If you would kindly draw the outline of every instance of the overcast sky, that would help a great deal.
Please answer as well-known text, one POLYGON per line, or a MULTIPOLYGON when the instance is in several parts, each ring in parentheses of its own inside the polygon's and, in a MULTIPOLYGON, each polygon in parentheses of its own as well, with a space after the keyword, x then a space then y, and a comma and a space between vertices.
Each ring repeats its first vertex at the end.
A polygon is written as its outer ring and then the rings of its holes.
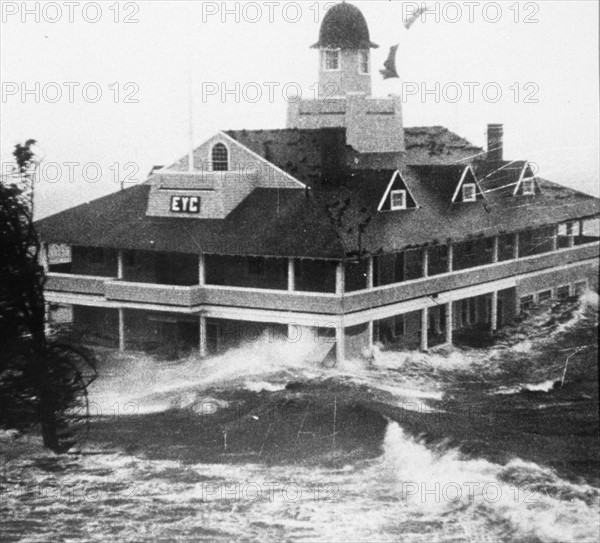
MULTIPOLYGON (((131 175, 132 180, 144 181, 152 165, 170 164, 189 149, 189 77, 192 81, 194 140, 197 145, 221 129, 285 128, 286 99, 282 87, 287 84, 290 97, 298 84, 304 97, 313 97, 311 87, 317 80, 317 52, 308 47, 317 41, 319 27, 328 2, 225 3, 231 12, 223 23, 222 2, 153 2, 97 3, 81 2, 70 9, 62 3, 26 3, 34 11, 22 21, 21 2, 4 2, 1 45, 2 112, 0 152, 3 160, 9 159, 14 144, 32 137, 39 141, 45 164, 59 163, 63 178, 51 183, 58 169, 48 166, 35 196, 39 213, 47 214, 120 188, 116 179, 131 175), (239 82, 241 94, 207 95, 203 90, 234 89, 239 82), (101 165, 101 179, 93 183, 96 167, 82 168, 91 162, 101 165), (33 93, 23 95, 22 82, 33 93)), ((598 195, 598 48, 598 1, 488 2, 427 2, 434 11, 405 31, 402 18, 415 2, 380 1, 354 2, 364 12, 373 40, 381 46, 373 52, 374 93, 377 97, 405 91, 403 111, 405 126, 442 125, 484 147, 487 123, 505 123, 505 158, 531 160, 537 164, 543 177, 598 195), (402 79, 383 81, 378 73, 392 44, 400 43, 396 64, 402 79)))

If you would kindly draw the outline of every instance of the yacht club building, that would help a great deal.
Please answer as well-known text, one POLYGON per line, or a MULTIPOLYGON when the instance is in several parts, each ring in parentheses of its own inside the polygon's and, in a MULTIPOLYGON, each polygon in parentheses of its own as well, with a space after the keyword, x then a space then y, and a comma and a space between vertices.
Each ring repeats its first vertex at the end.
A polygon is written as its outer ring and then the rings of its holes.
POLYGON ((59 245, 71 248, 68 262, 48 263, 47 302, 70 307, 75 328, 96 335, 122 349, 147 349, 168 344, 197 349, 203 357, 264 334, 293 342, 309 338, 318 348, 314 357, 338 360, 369 354, 375 341, 396 349, 428 349, 474 331, 495 331, 529 306, 547 299, 567 297, 598 286, 600 200, 538 177, 527 160, 503 158, 503 125, 488 124, 488 146, 483 150, 441 126, 404 127, 400 97, 371 97, 371 40, 365 19, 357 8, 345 2, 330 9, 322 23, 318 42, 320 97, 288 104, 287 127, 279 130, 223 130, 173 164, 155 169, 144 183, 53 215, 36 223, 47 253, 59 245))

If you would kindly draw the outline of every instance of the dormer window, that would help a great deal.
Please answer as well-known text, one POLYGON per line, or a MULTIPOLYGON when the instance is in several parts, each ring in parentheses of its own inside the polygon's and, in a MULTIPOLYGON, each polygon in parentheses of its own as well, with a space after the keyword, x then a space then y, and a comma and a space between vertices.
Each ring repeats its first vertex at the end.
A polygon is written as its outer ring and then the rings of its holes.
POLYGON ((211 156, 212 167, 212 171, 229 171, 228 151, 227 147, 222 143, 217 143, 212 147, 211 156))
POLYGON ((525 195, 535 195, 535 186, 534 179, 532 178, 530 179, 524 179, 522 182, 522 194, 525 195))
POLYGON ((338 71, 340 68, 340 53, 341 53, 339 49, 329 49, 324 51, 324 71, 338 71))
POLYGON ((369 52, 365 50, 361 50, 359 53, 359 74, 366 75, 370 73, 369 52))
POLYGON ((402 210, 406 209, 406 190, 391 190, 391 210, 402 210))
POLYGON ((476 202, 476 183, 465 183, 462 187, 462 202, 476 202))

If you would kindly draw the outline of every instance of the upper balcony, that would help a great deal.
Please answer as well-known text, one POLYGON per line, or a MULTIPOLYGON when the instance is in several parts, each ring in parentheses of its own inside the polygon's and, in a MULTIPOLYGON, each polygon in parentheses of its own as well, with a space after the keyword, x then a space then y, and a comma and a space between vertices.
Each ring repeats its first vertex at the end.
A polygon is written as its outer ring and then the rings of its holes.
MULTIPOLYGON (((170 307, 179 311, 194 312, 210 306, 296 312, 325 315, 339 315, 456 290, 598 258, 600 244, 596 238, 579 236, 578 241, 562 243, 554 241, 540 253, 524 256, 530 250, 515 237, 513 245, 504 246, 497 239, 491 246, 492 263, 479 253, 475 261, 480 265, 463 268, 464 249, 454 246, 446 251, 432 248, 420 250, 420 259, 404 255, 400 272, 383 271, 384 263, 375 264, 371 259, 357 265, 353 271, 349 272, 350 265, 322 262, 315 268, 293 259, 271 264, 264 269, 259 261, 252 261, 255 274, 251 287, 235 268, 235 262, 224 259, 211 261, 211 269, 206 269, 209 258, 200 257, 198 261, 196 284, 176 285, 154 283, 149 275, 147 282, 133 281, 118 277, 123 271, 123 255, 118 256, 116 261, 121 262, 112 276, 87 275, 49 272, 45 289, 50 293, 61 293, 50 297, 55 301, 68 301, 81 294, 109 304, 122 304, 134 307, 170 307), (307 291, 311 286, 318 284, 321 292, 307 291), (376 271, 379 281, 373 281, 376 271), (387 277, 388 283, 381 281, 387 277)), ((188 270, 187 282, 193 281, 188 270)), ((482 240, 483 247, 490 244, 482 240)))

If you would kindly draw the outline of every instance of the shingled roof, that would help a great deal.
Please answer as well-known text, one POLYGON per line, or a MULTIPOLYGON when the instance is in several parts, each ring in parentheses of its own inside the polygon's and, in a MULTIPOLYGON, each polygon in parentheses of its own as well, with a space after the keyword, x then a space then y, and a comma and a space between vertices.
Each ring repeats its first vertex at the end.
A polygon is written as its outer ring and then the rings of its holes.
MULTIPOLYGON (((417 158, 428 155, 430 162, 453 155, 455 164, 437 164, 432 166, 419 160, 401 171, 402 177, 419 205, 418 209, 378 212, 377 207, 395 171, 389 168, 365 170, 353 169, 336 159, 329 163, 331 149, 346 148, 344 129, 313 130, 229 131, 229 135, 313 188, 309 190, 294 189, 256 188, 225 219, 197 219, 148 217, 146 211, 150 186, 148 182, 64 211, 36 223, 42 239, 48 243, 187 253, 236 254, 340 259, 357 251, 359 225, 367 219, 368 225, 361 240, 362 248, 370 252, 394 252, 410 247, 505 233, 595 216, 600 213, 600 200, 545 180, 536 179, 543 192, 534 196, 512 196, 512 192, 500 190, 487 193, 484 201, 453 204, 451 192, 468 161, 467 155, 476 154, 481 150, 442 127, 406 129, 407 144, 417 158), (343 183, 318 183, 323 176, 332 174, 339 167, 344 174, 343 183), (431 141, 439 141, 433 155, 429 156, 431 141)), ((479 180, 486 171, 491 175, 482 182, 502 183, 508 171, 512 177, 518 168, 505 168, 501 174, 493 173, 497 165, 480 161, 476 165, 479 180)))

